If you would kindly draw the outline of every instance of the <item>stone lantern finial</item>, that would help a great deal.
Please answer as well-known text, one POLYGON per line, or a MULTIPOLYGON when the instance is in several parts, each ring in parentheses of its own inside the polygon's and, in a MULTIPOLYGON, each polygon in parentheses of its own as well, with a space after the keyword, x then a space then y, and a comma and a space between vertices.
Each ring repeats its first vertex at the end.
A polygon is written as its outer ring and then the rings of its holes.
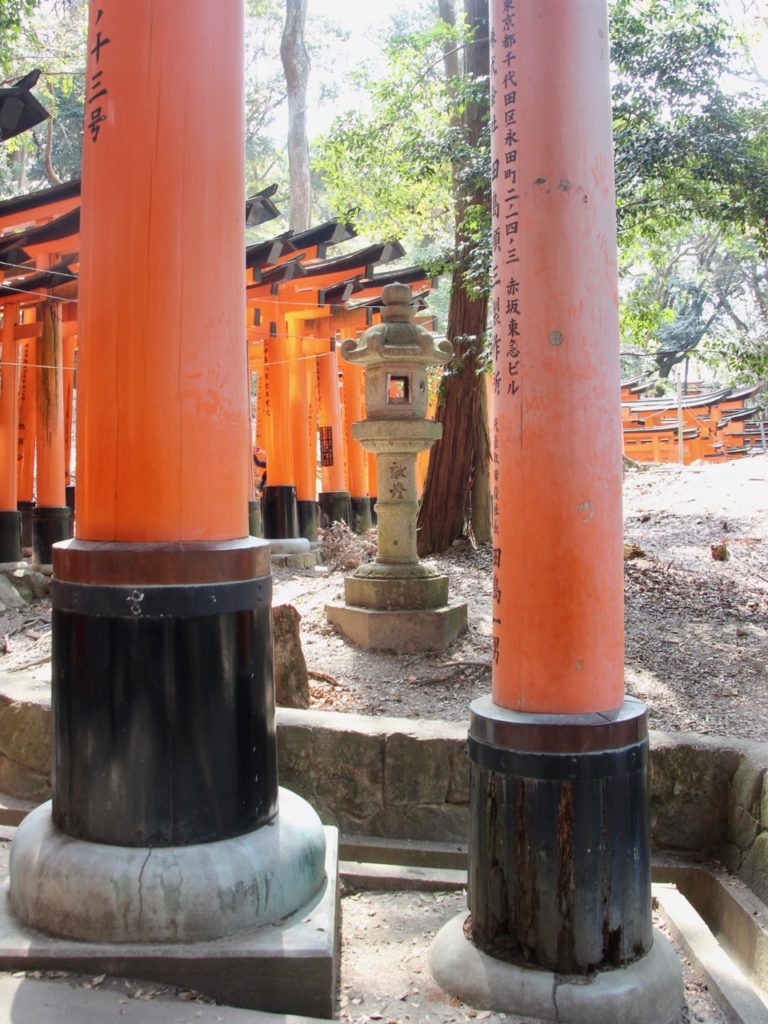
POLYGON ((405 322, 410 322, 412 315, 412 294, 409 285, 394 283, 385 286, 382 290, 383 307, 381 313, 381 318, 384 323, 405 322))
POLYGON ((427 365, 449 362, 454 350, 447 340, 436 341, 428 331, 412 321, 412 298, 410 286, 396 283, 383 287, 381 322, 365 331, 359 340, 346 340, 341 347, 342 358, 365 367, 366 420, 352 424, 352 436, 377 457, 377 487, 378 549, 375 561, 359 567, 345 582, 345 603, 326 606, 327 617, 360 646, 401 651, 442 650, 466 625, 466 604, 448 603, 448 578, 418 558, 416 540, 417 497, 415 468, 417 453, 430 447, 441 436, 442 426, 427 418, 427 365))

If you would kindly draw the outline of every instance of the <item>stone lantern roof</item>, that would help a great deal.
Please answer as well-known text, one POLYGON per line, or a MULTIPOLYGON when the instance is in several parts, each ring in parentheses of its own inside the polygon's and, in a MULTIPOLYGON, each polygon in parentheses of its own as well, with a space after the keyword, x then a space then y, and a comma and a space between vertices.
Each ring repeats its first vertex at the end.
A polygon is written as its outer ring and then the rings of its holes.
POLYGON ((437 342, 428 331, 411 321, 412 313, 412 296, 410 287, 404 283, 387 284, 382 290, 383 309, 381 315, 382 322, 370 328, 358 339, 349 339, 343 342, 341 349, 342 356, 351 362, 371 367, 390 362, 415 364, 422 366, 448 362, 452 358, 453 349, 449 341, 443 339, 437 342))

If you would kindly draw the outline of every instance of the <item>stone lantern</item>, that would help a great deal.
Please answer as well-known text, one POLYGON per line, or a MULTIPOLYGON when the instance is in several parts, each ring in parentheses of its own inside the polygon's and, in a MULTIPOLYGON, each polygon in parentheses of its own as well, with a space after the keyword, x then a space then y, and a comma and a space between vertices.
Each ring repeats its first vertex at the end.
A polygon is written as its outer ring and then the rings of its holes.
POLYGON ((352 436, 377 457, 377 487, 378 549, 375 561, 362 565, 345 580, 345 601, 326 605, 326 616, 350 639, 364 648, 394 650, 399 652, 443 650, 467 625, 467 605, 448 599, 448 577, 417 557, 416 532, 418 505, 416 489, 416 458, 419 452, 430 447, 442 434, 442 425, 427 419, 427 366, 450 361, 453 348, 447 340, 436 342, 430 333, 411 321, 411 291, 408 285, 390 284, 383 289, 382 323, 367 330, 359 340, 346 340, 341 347, 342 357, 366 368, 365 397, 367 418, 352 425, 352 436))

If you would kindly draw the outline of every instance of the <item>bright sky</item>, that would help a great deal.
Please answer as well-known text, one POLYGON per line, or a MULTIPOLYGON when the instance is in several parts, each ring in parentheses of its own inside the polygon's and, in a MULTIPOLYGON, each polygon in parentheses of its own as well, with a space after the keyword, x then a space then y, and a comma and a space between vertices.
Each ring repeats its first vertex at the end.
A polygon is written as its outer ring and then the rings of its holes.
POLYGON ((345 25, 353 34, 372 42, 376 41, 377 31, 395 11, 409 6, 408 0, 376 0, 375 4, 368 0, 310 0, 309 11, 331 18, 345 25))

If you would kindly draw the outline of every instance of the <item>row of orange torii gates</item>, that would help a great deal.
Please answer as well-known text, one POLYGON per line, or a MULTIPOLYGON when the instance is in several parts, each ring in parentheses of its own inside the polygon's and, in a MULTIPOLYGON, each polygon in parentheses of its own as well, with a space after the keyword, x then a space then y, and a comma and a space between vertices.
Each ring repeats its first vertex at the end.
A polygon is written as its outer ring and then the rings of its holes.
MULTIPOLYGON (((399 243, 370 245, 344 255, 328 255, 329 249, 356 236, 352 224, 332 220, 301 233, 287 232, 245 248, 248 353, 254 425, 254 481, 251 506, 251 532, 271 539, 301 537, 316 539, 318 506, 323 521, 344 520, 360 531, 372 526, 375 480, 374 457, 351 438, 351 423, 364 418, 364 368, 337 358, 336 342, 358 334, 380 319, 381 288, 396 280, 411 285, 418 310, 433 282, 420 266, 375 273, 375 269, 405 255, 399 243)), ((2 366, 0 397, 0 457, 3 461, 0 488, 0 562, 18 561, 19 510, 24 547, 32 547, 35 562, 51 563, 51 543, 70 537, 74 498, 72 440, 78 322, 78 274, 81 184, 77 180, 0 203, 0 310, 2 314, 2 366)), ((256 226, 277 217, 273 186, 246 200, 246 226, 256 226)), ((420 464, 420 483, 426 472, 426 452, 420 464)))
POLYGON ((637 462, 678 462, 688 464, 699 460, 712 461, 725 461, 768 450, 768 427, 756 398, 762 389, 760 383, 742 387, 705 388, 699 383, 681 386, 677 396, 643 397, 657 382, 645 373, 621 383, 621 412, 624 455, 637 462))
MULTIPOLYGON (((344 520, 360 532, 375 522, 375 458, 351 438, 351 423, 364 418, 362 367, 337 359, 336 341, 359 334, 380 318, 381 288, 395 280, 411 284, 420 307, 433 282, 420 266, 376 273, 374 268, 404 256, 400 244, 371 245, 341 256, 328 256, 328 250, 355 237, 353 225, 332 220, 299 234, 287 232, 247 247, 245 255, 248 349, 254 417, 255 472, 251 506, 251 532, 273 539, 299 537, 316 540, 318 504, 322 521, 344 520), (265 467, 264 454, 268 452, 268 486, 260 489, 265 467)), ((0 203, 0 310, 2 314, 2 364, 0 396, 0 562, 20 559, 18 510, 21 514, 22 547, 33 548, 36 562, 50 563, 50 544, 70 536, 73 501, 72 431, 78 321, 77 286, 80 216, 80 184, 77 180, 0 203)), ((758 407, 749 404, 759 386, 688 394, 681 400, 643 397, 654 382, 643 376, 622 382, 622 428, 625 455, 640 462, 716 460, 738 457, 766 444, 765 425, 754 419, 758 407)), ((248 199, 245 208, 246 226, 257 226, 277 216, 273 186, 248 199)), ((427 452, 419 460, 419 486, 424 482, 427 452)))

